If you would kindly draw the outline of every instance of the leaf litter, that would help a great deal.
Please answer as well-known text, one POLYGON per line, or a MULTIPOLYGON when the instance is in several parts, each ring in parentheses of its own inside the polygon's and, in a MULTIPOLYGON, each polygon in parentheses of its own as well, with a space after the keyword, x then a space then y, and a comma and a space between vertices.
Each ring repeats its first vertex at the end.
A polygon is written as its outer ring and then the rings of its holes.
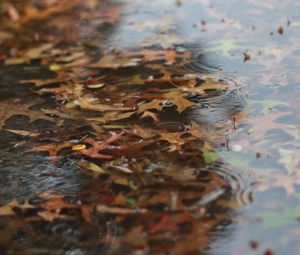
MULTIPOLYGON (((95 1, 54 1, 3 4, 4 15, 0 18, 4 28, 0 33, 0 59, 4 77, 6 68, 47 68, 47 75, 39 71, 18 80, 18 87, 27 88, 27 95, 0 99, 1 154, 5 149, 14 150, 14 161, 18 152, 24 157, 47 157, 54 168, 69 160, 74 163, 70 169, 65 169, 54 177, 45 170, 41 173, 54 179, 68 171, 80 171, 88 181, 86 186, 76 193, 65 191, 60 196, 55 188, 48 188, 47 193, 33 192, 26 200, 13 196, 0 207, 0 217, 9 217, 10 224, 1 222, 9 238, 0 240, 0 247, 11 253, 19 253, 18 246, 9 245, 8 239, 13 240, 21 228, 27 238, 16 237, 23 244, 31 240, 25 250, 29 253, 36 248, 33 240, 51 240, 45 249, 50 250, 55 238, 45 234, 49 225, 70 224, 69 228, 82 234, 88 230, 92 241, 83 240, 80 236, 73 237, 75 248, 89 254, 92 246, 99 252, 104 243, 112 254, 160 254, 200 254, 208 249, 215 253, 210 236, 227 222, 235 221, 240 224, 242 233, 234 244, 233 255, 249 251, 242 239, 253 243, 252 237, 246 230, 250 223, 258 237, 266 236, 269 227, 279 227, 274 223, 278 217, 274 201, 259 205, 250 197, 279 189, 286 195, 287 202, 281 202, 285 210, 281 227, 288 231, 290 222, 295 222, 299 211, 291 201, 298 199, 297 190, 299 183, 299 120, 296 105, 289 102, 297 93, 294 83, 300 79, 296 72, 283 75, 286 66, 299 66, 295 43, 297 21, 289 21, 286 26, 280 25, 276 31, 279 37, 289 36, 290 43, 270 41, 269 28, 247 29, 246 22, 234 9, 235 18, 227 17, 218 0, 214 9, 207 1, 174 1, 174 13, 161 22, 142 22, 130 16, 120 4, 112 4, 95 1), (204 49, 195 49, 182 43, 205 32, 211 40, 204 49), (227 77, 227 71, 204 62, 213 55, 226 67, 232 63, 239 77, 227 77), (194 22, 188 6, 196 7, 209 17, 194 22), (176 19, 190 26, 177 35, 173 30, 176 19), (248 98, 235 102, 244 86, 248 86, 248 98), (127 32, 137 36, 138 47, 125 37, 127 32), (257 219, 264 221, 267 230, 262 230, 256 225, 257 219), (247 221, 232 215, 248 212, 247 221), (120 35, 113 37, 111 29, 120 27, 120 35), (132 21, 119 23, 127 15, 132 21), (220 40, 220 31, 224 31, 224 37, 220 40), (243 206, 252 203, 249 209, 243 206), (151 36, 144 37, 142 31, 151 36), (237 98, 230 97, 236 92, 237 98), (38 221, 42 225, 35 228, 38 221)), ((239 4, 253 21, 253 13, 274 8, 272 3, 265 4, 255 0, 239 4)), ((155 1, 146 5, 148 13, 153 7, 158 13, 171 3, 162 3, 159 9, 155 1)), ((129 4, 132 12, 146 6, 124 1, 125 5, 129 4)), ((63 248, 66 240, 62 232, 62 237, 58 245, 63 248)), ((272 252, 270 246, 263 253, 272 252)), ((278 231, 277 240, 283 240, 278 231)), ((274 249, 280 251, 281 247, 274 245, 274 249)), ((294 240, 290 230, 290 240, 294 240)), ((69 180, 63 180, 61 186, 69 180)))

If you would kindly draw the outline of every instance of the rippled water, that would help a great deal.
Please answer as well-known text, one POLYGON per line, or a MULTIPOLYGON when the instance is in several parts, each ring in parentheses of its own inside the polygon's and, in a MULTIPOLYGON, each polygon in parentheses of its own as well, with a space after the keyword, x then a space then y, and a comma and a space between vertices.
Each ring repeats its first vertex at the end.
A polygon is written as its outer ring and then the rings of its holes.
MULTIPOLYGON (((7 221, 7 217, 0 217, 0 228, 3 234, 0 238, 0 254, 64 254, 68 255, 99 254, 299 254, 300 211, 299 207, 300 161, 299 75, 300 5, 297 1, 258 0, 236 1, 182 0, 150 1, 135 0, 131 1, 88 1, 90 13, 82 7, 64 10, 50 18, 52 26, 44 28, 40 21, 19 28, 22 36, 13 38, 12 43, 1 39, 1 32, 16 29, 13 25, 7 29, 6 18, 0 24, 0 57, 32 39, 35 30, 48 37, 57 36, 62 47, 84 48, 85 52, 94 59, 114 53, 121 58, 127 55, 126 63, 116 61, 122 68, 104 68, 96 73, 104 81, 127 93, 139 92, 143 90, 133 76, 158 77, 167 72, 174 77, 192 77, 199 82, 213 81, 224 85, 226 90, 212 90, 201 96, 190 93, 189 99, 198 104, 180 115, 167 112, 163 114, 163 120, 155 128, 172 132, 186 129, 186 121, 194 120, 201 128, 203 143, 212 146, 211 153, 212 161, 195 167, 187 155, 174 156, 172 161, 156 162, 156 155, 150 151, 146 154, 153 162, 147 163, 143 173, 131 178, 141 184, 139 190, 128 191, 117 185, 105 182, 112 177, 93 178, 80 169, 76 157, 67 153, 61 155, 55 164, 49 162, 50 158, 43 154, 33 155, 25 152, 37 141, 26 136, 20 136, 10 133, 5 129, 21 129, 37 131, 47 134, 50 142, 57 142, 66 138, 75 140, 77 133, 83 136, 88 132, 81 122, 87 115, 84 111, 77 120, 59 128, 50 122, 38 120, 31 122, 25 115, 9 117, 0 133, 0 201, 3 206, 15 198, 38 204, 39 195, 49 191, 69 198, 76 204, 87 202, 108 205, 112 195, 127 193, 139 203, 140 207, 148 209, 147 214, 125 215, 97 211, 89 222, 78 220, 79 211, 72 212, 72 219, 41 223, 33 217, 22 223, 23 214, 7 221), (136 62, 141 51, 157 51, 175 49, 178 54, 192 53, 189 61, 177 57, 173 63, 164 59, 155 61, 155 67, 146 63, 136 62), (180 222, 176 217, 183 212, 193 214, 193 222, 180 222), (168 214, 167 233, 153 225, 159 221, 163 222, 168 214), (170 164, 176 165, 176 173, 161 174, 170 164), (171 230, 175 222, 181 226, 181 230, 171 230), (96 23, 104 16, 106 21, 100 24, 96 23), (194 212, 200 206, 204 212, 194 212), (245 53, 251 56, 245 61, 245 53), (140 236, 135 242, 133 236, 140 236)), ((50 78, 54 76, 43 64, 33 62, 23 65, 6 65, 0 62, 0 100, 16 104, 15 98, 21 98, 26 103, 36 99, 36 88, 31 84, 19 84, 22 80, 50 78)), ((88 76, 90 70, 83 64, 80 68, 70 66, 70 75, 76 77, 80 71, 88 76)), ((54 98, 47 95, 41 95, 45 109, 56 104, 54 98)), ((3 108, 0 116, 5 116, 3 108)))

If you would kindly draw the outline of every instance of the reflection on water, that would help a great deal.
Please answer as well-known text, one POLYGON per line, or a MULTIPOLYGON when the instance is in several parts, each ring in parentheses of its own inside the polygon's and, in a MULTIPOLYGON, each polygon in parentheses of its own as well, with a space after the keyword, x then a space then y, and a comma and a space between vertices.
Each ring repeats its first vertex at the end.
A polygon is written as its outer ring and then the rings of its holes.
MULTIPOLYGON (((39 8, 40 3, 32 1, 10 5, 9 1, 1 6, 5 15, 1 20, 0 43, 0 59, 8 58, 0 63, 0 102, 3 106, 0 115, 3 127, 0 133, 1 206, 16 198, 37 205, 50 193, 66 196, 69 207, 60 207, 51 221, 42 208, 26 210, 17 208, 17 217, 1 217, 0 229, 8 235, 0 237, 0 250, 8 254, 237 254, 296 254, 300 248, 297 239, 299 231, 299 141, 299 48, 299 3, 291 1, 212 1, 200 0, 182 1, 128 1, 100 2, 91 0, 70 2, 53 0, 44 2, 38 15, 29 5, 33 3, 39 8), (78 165, 80 157, 63 148, 56 163, 43 151, 34 155, 27 152, 33 147, 67 140, 75 143, 92 134, 101 138, 102 129, 93 121, 104 116, 86 110, 78 111, 68 104, 79 85, 90 81, 109 84, 103 91, 90 93, 106 102, 126 102, 127 106, 136 104, 138 96, 147 98, 161 90, 183 87, 188 99, 197 104, 180 114, 174 110, 174 104, 166 102, 158 124, 132 117, 115 123, 124 126, 138 124, 170 133, 183 132, 192 120, 199 124, 200 143, 190 142, 179 154, 162 143, 116 159, 112 164, 100 162, 111 172, 96 177, 87 175, 78 165), (41 41, 55 44, 48 53, 30 52, 34 60, 22 59, 20 65, 8 61, 19 61, 23 51, 41 41), (22 105, 29 110, 43 109, 49 115, 47 120, 29 119, 24 109, 21 117, 15 105, 22 105), (45 86, 37 87, 34 83, 55 77, 55 71, 59 77, 45 86), (136 211, 108 211, 106 206, 129 208, 136 211), (124 172, 128 166, 138 169, 133 175, 124 172), (94 205, 91 215, 79 208, 94 205), (20 12, 21 18, 15 17, 14 8, 25 8, 20 12), (58 94, 60 83, 71 87, 58 94), (15 134, 16 130, 30 130, 25 134, 15 134), (15 114, 7 115, 13 109, 12 104, 16 109, 15 114), (204 87, 206 93, 197 93, 204 87), (31 105, 38 97, 39 103, 31 105), (39 221, 37 215, 47 221, 39 221), (61 78, 58 73, 65 69, 61 78), (246 52, 251 59, 245 59, 246 52)), ((79 102, 85 96, 81 94, 74 102, 79 102)))

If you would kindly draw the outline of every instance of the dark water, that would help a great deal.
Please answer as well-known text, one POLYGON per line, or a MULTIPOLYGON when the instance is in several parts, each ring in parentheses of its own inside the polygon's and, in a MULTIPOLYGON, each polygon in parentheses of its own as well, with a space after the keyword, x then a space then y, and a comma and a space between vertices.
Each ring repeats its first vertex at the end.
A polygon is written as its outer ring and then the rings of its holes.
MULTIPOLYGON (((299 110, 300 24, 300 3, 296 1, 267 0, 227 1, 192 0, 188 1, 90 1, 65 2, 48 16, 26 20, 23 8, 32 4, 40 8, 37 0, 13 4, 20 12, 21 18, 13 22, 7 13, 9 2, 1 4, 0 43, 0 88, 1 118, 5 119, 0 134, 0 203, 4 206, 15 198, 38 206, 45 192, 63 196, 73 204, 85 204, 119 206, 132 209, 147 209, 147 213, 125 214, 95 210, 88 221, 82 220, 78 210, 62 212, 72 217, 50 222, 38 219, 35 211, 25 212, 18 209, 15 216, 0 216, 0 243, 1 254, 206 254, 299 254, 300 212, 300 128, 299 110), (197 164, 190 156, 202 158, 203 149, 196 149, 199 144, 186 148, 183 154, 169 154, 151 147, 136 155, 126 155, 114 163, 129 166, 139 163, 142 170, 131 175, 116 173, 98 177, 88 175, 77 163, 82 158, 67 151, 60 154, 54 164, 46 153, 27 153, 31 148, 40 144, 75 141, 94 132, 89 119, 99 117, 96 113, 85 111, 75 113, 64 109, 70 97, 64 95, 60 98, 50 93, 39 93, 40 88, 30 82, 20 83, 24 80, 54 78, 59 72, 54 63, 67 70, 71 78, 67 81, 73 87, 91 75, 112 86, 103 92, 96 94, 97 98, 110 98, 113 102, 148 90, 140 80, 160 78, 164 72, 176 77, 193 77, 199 82, 215 81, 224 85, 227 90, 217 91, 213 89, 204 95, 189 94, 190 99, 198 105, 177 115, 172 109, 162 112, 162 120, 155 128, 165 130, 184 129, 188 121, 195 120, 201 130, 201 145, 209 146, 209 160, 197 164), (29 106, 30 111, 59 109, 66 112, 62 124, 56 126, 57 118, 48 114, 47 119, 29 118, 26 114, 18 115, 18 109, 29 106), (53 44, 50 51, 19 64, 9 63, 8 59, 22 58, 27 50, 49 41, 53 44), (42 133, 39 137, 14 134, 8 130, 23 130, 42 133), (135 183, 138 189, 117 185, 125 178, 135 183), (95 71, 91 64, 108 55, 95 71), (70 52, 77 52, 81 56, 67 61, 70 52), (164 57, 151 60, 153 53, 160 51, 164 57), (16 114, 5 115, 14 109, 16 114), (148 60, 140 58, 144 53, 148 60)), ((119 125, 141 124, 139 120, 132 118, 115 123, 119 125)), ((60 80, 41 88, 56 88, 60 80)), ((168 85, 157 82, 152 85, 161 89, 168 85)), ((49 6, 59 6, 58 1, 48 2, 49 6)), ((97 161, 105 168, 109 164, 97 161)), ((145 121, 144 125, 154 126, 145 121)))

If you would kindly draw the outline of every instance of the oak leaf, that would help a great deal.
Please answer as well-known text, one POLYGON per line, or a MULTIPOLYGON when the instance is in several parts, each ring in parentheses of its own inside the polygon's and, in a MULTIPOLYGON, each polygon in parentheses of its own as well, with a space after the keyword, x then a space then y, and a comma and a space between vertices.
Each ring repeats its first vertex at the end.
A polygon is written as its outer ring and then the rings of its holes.
POLYGON ((114 142, 120 140, 123 136, 124 132, 121 132, 121 133, 113 135, 104 141, 98 141, 91 138, 87 138, 83 141, 93 146, 89 148, 80 151, 78 152, 86 156, 93 158, 108 159, 112 158, 112 156, 110 155, 99 153, 102 151, 108 148, 109 145, 114 142))
POLYGON ((196 103, 189 101, 191 100, 186 99, 184 93, 183 94, 180 90, 176 89, 177 90, 173 90, 165 94, 165 98, 167 99, 175 105, 176 105, 177 109, 178 112, 181 113, 185 110, 187 109, 185 108, 191 107, 196 105, 196 103))
POLYGON ((30 108, 42 102, 43 101, 37 100, 33 100, 32 102, 24 104, 20 103, 17 103, 10 100, 5 100, 7 101, 0 101, 0 129, 4 126, 7 119, 13 116, 18 115, 25 115, 30 118, 30 121, 33 121, 41 119, 52 121, 52 119, 44 114, 43 112, 35 110, 31 110, 30 108))
POLYGON ((161 111, 163 107, 161 104, 161 101, 163 101, 158 99, 154 99, 149 102, 143 103, 138 106, 138 112, 141 113, 145 112, 146 111, 151 109, 155 109, 159 111, 161 111))
POLYGON ((63 149, 68 147, 72 147, 73 145, 72 143, 68 142, 62 142, 60 143, 53 143, 41 145, 39 145, 31 149, 24 151, 27 152, 48 152, 49 156, 50 157, 54 160, 55 160, 58 152, 63 149))

